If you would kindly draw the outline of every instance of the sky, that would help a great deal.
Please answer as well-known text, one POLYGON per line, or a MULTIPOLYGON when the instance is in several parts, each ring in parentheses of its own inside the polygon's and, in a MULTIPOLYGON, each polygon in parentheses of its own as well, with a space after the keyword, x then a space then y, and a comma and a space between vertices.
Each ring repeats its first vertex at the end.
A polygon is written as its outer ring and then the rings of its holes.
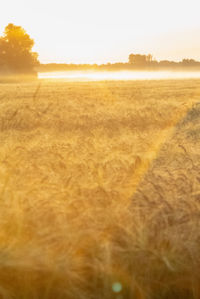
POLYGON ((89 63, 126 62, 130 53, 152 54, 155 60, 161 60, 165 59, 177 61, 187 58, 200 59, 200 0, 164 0, 14 0, 6 1, 2 0, 0 14, 0 35, 2 35, 5 27, 9 22, 22 26, 35 41, 34 51, 39 52, 39 60, 43 63, 48 63, 52 62, 61 63, 89 63))

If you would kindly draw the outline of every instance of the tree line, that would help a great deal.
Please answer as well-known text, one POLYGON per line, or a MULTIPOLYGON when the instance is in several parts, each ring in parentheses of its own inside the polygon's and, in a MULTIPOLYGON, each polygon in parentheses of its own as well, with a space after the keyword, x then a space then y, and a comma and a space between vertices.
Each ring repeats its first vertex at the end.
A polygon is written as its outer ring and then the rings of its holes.
POLYGON ((166 60, 162 60, 158 62, 157 60, 153 60, 153 56, 150 54, 146 55, 136 54, 130 54, 129 57, 129 64, 136 66, 142 67, 143 66, 152 66, 157 67, 155 66, 162 67, 168 67, 172 66, 175 67, 179 66, 186 67, 191 67, 200 66, 200 62, 193 59, 183 59, 182 61, 178 62, 170 61, 166 60))
POLYGON ((58 64, 54 63, 46 64, 41 64, 38 60, 38 53, 31 51, 34 45, 34 41, 21 26, 17 26, 11 23, 6 26, 3 34, 0 38, 0 73, 35 73, 38 71, 48 71, 71 70, 118 70, 148 70, 171 69, 200 69, 200 62, 193 59, 184 59, 179 62, 164 60, 159 61, 155 60, 151 54, 146 55, 136 54, 131 53, 128 58, 128 60, 125 64, 120 62, 103 64, 99 65, 95 64, 58 64))
POLYGON ((136 54, 130 54, 126 63, 119 62, 115 63, 98 64, 56 64, 58 63, 41 64, 38 68, 39 71, 63 71, 84 70, 107 71, 131 70, 144 70, 148 71, 165 70, 200 70, 200 62, 193 59, 183 59, 182 61, 176 62, 167 60, 163 60, 159 61, 155 60, 151 54, 146 55, 136 54))

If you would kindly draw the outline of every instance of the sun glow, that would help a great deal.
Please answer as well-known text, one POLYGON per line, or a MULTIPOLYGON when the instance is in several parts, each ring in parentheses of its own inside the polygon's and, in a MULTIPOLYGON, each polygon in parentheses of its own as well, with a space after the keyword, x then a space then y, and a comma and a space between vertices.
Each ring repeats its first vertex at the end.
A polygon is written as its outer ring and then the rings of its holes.
POLYGON ((99 1, 91 0, 66 0, 51 1, 47 0, 39 1, 12 0, 10 1, 4 1, 0 21, 0 31, 10 22, 23 27, 35 41, 35 49, 39 54, 39 58, 42 63, 54 62, 61 63, 101 63, 123 61, 127 61, 128 57, 131 52, 146 54, 151 53, 157 60, 164 59, 177 60, 189 57, 200 60, 200 44, 199 35, 200 23, 199 12, 200 4, 198 0, 192 0, 189 2, 185 0, 170 0, 166 1, 154 0, 150 1, 146 0, 135 1, 131 0, 108 1, 104 0, 99 1))

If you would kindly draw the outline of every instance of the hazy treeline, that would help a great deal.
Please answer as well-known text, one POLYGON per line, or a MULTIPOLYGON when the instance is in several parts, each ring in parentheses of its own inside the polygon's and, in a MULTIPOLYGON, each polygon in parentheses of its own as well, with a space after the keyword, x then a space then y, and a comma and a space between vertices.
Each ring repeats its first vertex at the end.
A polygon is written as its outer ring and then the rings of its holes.
POLYGON ((131 53, 126 63, 121 62, 101 64, 56 64, 58 63, 40 64, 38 57, 38 53, 32 51, 34 45, 34 41, 21 26, 17 26, 11 23, 5 27, 3 36, 0 36, 0 74, 19 74, 23 73, 36 74, 37 71, 62 71, 87 70, 108 71, 131 70, 145 70, 149 71, 158 70, 200 70, 200 62, 193 59, 184 59, 181 61, 177 62, 165 60, 157 61, 151 54, 145 55, 131 53))
POLYGON ((200 62, 193 59, 184 59, 178 62, 166 60, 156 61, 151 54, 147 55, 135 54, 130 54, 129 57, 128 62, 124 63, 120 62, 114 63, 100 64, 56 64, 58 63, 41 64, 37 67, 38 71, 60 71, 83 70, 96 70, 101 71, 101 70, 105 71, 126 70, 150 70, 148 71, 159 70, 200 70, 200 62))

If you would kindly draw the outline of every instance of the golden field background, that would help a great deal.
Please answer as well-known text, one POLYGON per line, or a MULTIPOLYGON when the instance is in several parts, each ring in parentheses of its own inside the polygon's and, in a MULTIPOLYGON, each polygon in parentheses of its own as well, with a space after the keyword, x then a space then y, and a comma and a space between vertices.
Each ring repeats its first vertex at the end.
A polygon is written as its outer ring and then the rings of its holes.
POLYGON ((199 183, 200 179, 199 148, 200 128, 199 124, 200 108, 198 104, 200 92, 200 80, 187 80, 80 82, 48 81, 42 80, 33 82, 0 84, 0 279, 0 298, 49 298, 89 299, 114 298, 118 299, 135 298, 145 299, 170 298, 200 298, 200 282, 199 183))

